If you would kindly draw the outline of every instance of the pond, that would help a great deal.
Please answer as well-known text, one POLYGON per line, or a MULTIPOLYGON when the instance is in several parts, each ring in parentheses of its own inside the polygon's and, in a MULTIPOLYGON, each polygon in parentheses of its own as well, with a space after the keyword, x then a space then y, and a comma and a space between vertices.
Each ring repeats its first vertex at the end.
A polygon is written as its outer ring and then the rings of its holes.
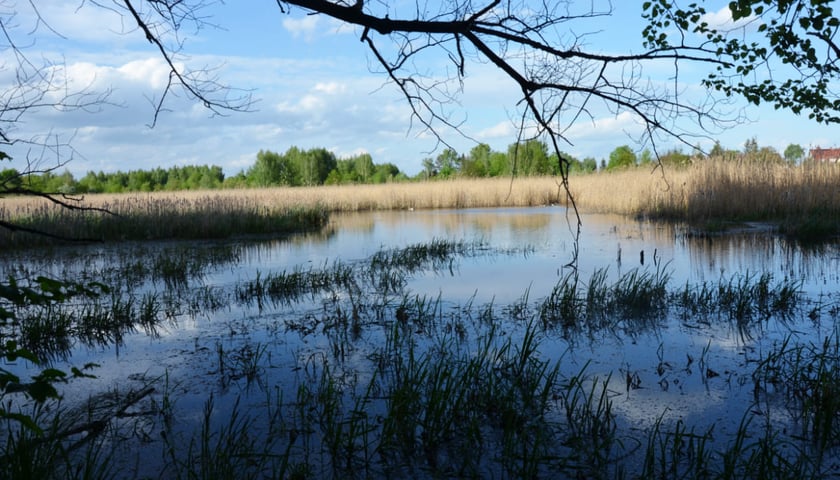
MULTIPOLYGON (((112 448, 118 478, 181 478, 206 466, 207 457, 251 460, 235 467, 236 475, 296 477, 395 476, 640 476, 667 470, 688 472, 711 467, 739 448, 746 465, 759 449, 771 463, 787 455, 802 473, 837 473, 838 466, 808 459, 830 452, 840 443, 839 410, 814 408, 825 384, 817 374, 837 375, 836 323, 840 304, 840 247, 836 244, 801 246, 754 224, 722 235, 697 235, 683 227, 604 215, 584 215, 579 241, 575 242, 575 217, 559 206, 542 208, 375 212, 335 215, 325 231, 285 239, 190 243, 128 244, 74 247, 4 255, 1 274, 22 278, 40 275, 101 282, 113 288, 92 303, 71 302, 64 336, 46 327, 17 331, 29 346, 62 370, 93 363, 92 378, 76 379, 60 387, 67 411, 106 421, 113 427, 95 445, 112 448), (757 439, 777 437, 780 450, 768 453, 757 439), (235 453, 246 445, 259 452, 235 453)), ((4 367, 23 374, 36 371, 24 361, 4 367)), ((78 442, 94 434, 84 430, 62 440, 78 442)))

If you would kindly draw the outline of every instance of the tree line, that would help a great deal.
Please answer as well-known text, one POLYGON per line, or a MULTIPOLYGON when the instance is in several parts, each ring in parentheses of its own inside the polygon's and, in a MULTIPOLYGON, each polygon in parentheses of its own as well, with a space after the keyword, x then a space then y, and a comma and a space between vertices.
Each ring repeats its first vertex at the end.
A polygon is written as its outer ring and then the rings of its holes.
MULTIPOLYGON (((34 191, 70 194, 189 190, 199 189, 356 184, 372 184, 400 181, 509 176, 559 175, 561 167, 574 175, 648 165, 656 161, 653 153, 647 149, 638 154, 628 145, 619 146, 599 162, 590 156, 581 160, 562 152, 563 162, 539 139, 510 144, 506 152, 493 151, 487 143, 478 144, 464 155, 448 147, 435 156, 422 159, 422 171, 413 177, 408 176, 392 163, 375 164, 369 152, 338 159, 335 154, 324 148, 301 149, 293 146, 283 153, 260 149, 252 166, 227 178, 220 166, 179 166, 163 169, 120 171, 109 173, 91 171, 77 181, 69 171, 59 174, 49 171, 39 174, 23 175, 11 168, 0 172, 0 180, 5 184, 18 183, 34 191)), ((706 156, 698 147, 687 153, 679 149, 672 149, 660 155, 657 160, 663 165, 677 168, 689 165, 694 161, 708 157, 734 161, 758 161, 770 163, 797 163, 806 158, 804 148, 792 143, 781 154, 771 147, 760 147, 753 137, 746 141, 742 150, 726 149, 717 142, 706 156)))

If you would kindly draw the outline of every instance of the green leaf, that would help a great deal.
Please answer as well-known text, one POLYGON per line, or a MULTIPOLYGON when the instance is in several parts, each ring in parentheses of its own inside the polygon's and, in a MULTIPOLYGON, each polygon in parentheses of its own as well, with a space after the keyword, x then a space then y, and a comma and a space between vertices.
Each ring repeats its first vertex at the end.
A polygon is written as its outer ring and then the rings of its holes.
MULTIPOLYGON (((76 378, 97 378, 96 376, 91 374, 85 373, 81 370, 76 367, 71 367, 71 372, 73 377, 76 378)), ((87 369, 92 364, 88 364, 83 368, 87 369)))
POLYGON ((10 419, 18 422, 24 427, 34 432, 38 435, 43 435, 43 431, 35 422, 30 416, 17 413, 10 413, 0 408, 0 418, 10 419))
POLYGON ((43 403, 49 398, 58 398, 58 393, 54 386, 49 383, 41 381, 37 381, 27 387, 27 392, 36 402, 43 403))
POLYGON ((5 355, 8 360, 13 362, 20 358, 26 359, 34 364, 40 364, 40 361, 36 355, 32 352, 24 348, 18 348, 16 342, 12 341, 7 341, 5 348, 5 355))
POLYGON ((39 381, 44 381, 48 382, 61 381, 65 380, 67 374, 59 369, 49 368, 42 371, 39 375, 33 378, 39 381))

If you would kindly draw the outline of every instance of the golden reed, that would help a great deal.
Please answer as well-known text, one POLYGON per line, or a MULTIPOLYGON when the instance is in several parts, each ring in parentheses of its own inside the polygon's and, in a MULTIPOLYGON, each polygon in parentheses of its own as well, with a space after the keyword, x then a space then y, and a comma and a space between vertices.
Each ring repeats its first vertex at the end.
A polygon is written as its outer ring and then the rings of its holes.
MULTIPOLYGON (((230 233, 261 223, 261 219, 274 222, 281 217, 308 209, 329 212, 413 209, 515 207, 568 204, 568 197, 557 177, 531 177, 525 178, 465 179, 372 185, 301 187, 88 195, 83 197, 82 205, 107 209, 123 217, 149 224, 135 229, 124 223, 115 228, 132 231, 105 236, 109 238, 167 238, 167 230, 156 231, 163 225, 176 225, 179 217, 184 224, 179 229, 196 229, 194 238, 200 238, 202 228, 231 221, 230 233)), ((614 213, 695 223, 729 221, 776 221, 780 223, 813 219, 837 225, 840 220, 840 164, 807 164, 798 166, 706 160, 686 168, 640 167, 621 171, 576 175, 570 177, 570 191, 581 212, 614 213)), ((0 199, 0 219, 47 229, 66 223, 71 225, 79 212, 68 211, 39 198, 21 197, 0 199)), ((82 236, 101 213, 87 213, 87 223, 63 231, 65 235, 82 236)), ((225 230, 212 235, 223 237, 225 230)))
POLYGON ((578 176, 571 179, 571 191, 580 207, 586 211, 606 212, 694 222, 717 221, 785 221, 806 216, 821 216, 827 220, 840 218, 840 165, 810 163, 798 166, 709 160, 700 161, 684 169, 643 167, 612 173, 578 176))
MULTIPOLYGON (((103 208, 122 215, 151 209, 175 212, 186 210, 217 208, 224 210, 242 208, 251 208, 271 210, 285 210, 293 208, 319 207, 330 212, 403 209, 470 208, 508 206, 531 206, 557 204, 564 196, 558 179, 547 177, 526 178, 466 179, 417 183, 396 183, 372 185, 350 185, 307 187, 283 187, 247 189, 84 195, 82 205, 103 208)), ((4 198, 1 204, 5 218, 20 218, 55 208, 44 200, 30 197, 4 198)))

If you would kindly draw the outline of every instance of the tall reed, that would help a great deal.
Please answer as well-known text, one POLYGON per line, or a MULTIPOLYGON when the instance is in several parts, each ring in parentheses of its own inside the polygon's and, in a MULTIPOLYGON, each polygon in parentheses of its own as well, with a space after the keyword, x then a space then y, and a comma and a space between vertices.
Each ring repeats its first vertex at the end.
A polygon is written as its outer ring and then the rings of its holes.
POLYGON ((699 224, 727 221, 778 221, 787 232, 805 234, 838 233, 840 220, 840 197, 837 193, 840 182, 840 165, 809 163, 798 166, 714 160, 704 160, 682 169, 670 168, 653 169, 639 168, 622 171, 576 176, 570 180, 571 192, 579 206, 586 211, 606 212, 682 221, 699 224))
MULTIPOLYGON (((226 238, 247 235, 294 233, 321 228, 327 222, 327 212, 316 204, 303 207, 296 204, 267 204, 247 195, 233 196, 205 192, 205 196, 164 194, 160 195, 90 196, 78 205, 101 210, 71 210, 37 199, 5 199, 0 206, 0 218, 26 229, 43 232, 65 239, 95 241, 226 238)), ((0 246, 26 246, 51 242, 49 238, 20 231, 1 229, 0 234, 0 246)))
MULTIPOLYGON (((230 190, 91 195, 85 196, 78 205, 106 209, 118 215, 66 210, 40 199, 26 198, 3 198, 0 204, 0 219, 67 237, 105 239, 214 238, 245 234, 275 233, 322 227, 329 212, 456 208, 515 207, 570 204, 571 197, 582 211, 612 213, 688 222, 707 226, 723 222, 768 221, 779 223, 785 232, 812 237, 840 233, 840 196, 836 193, 840 180, 840 166, 810 163, 797 166, 701 159, 685 169, 640 167, 626 170, 573 176, 570 180, 570 198, 556 177, 474 179, 374 185, 299 187, 230 190)), ((0 230, 0 245, 20 245, 31 241, 29 236, 0 230)))

